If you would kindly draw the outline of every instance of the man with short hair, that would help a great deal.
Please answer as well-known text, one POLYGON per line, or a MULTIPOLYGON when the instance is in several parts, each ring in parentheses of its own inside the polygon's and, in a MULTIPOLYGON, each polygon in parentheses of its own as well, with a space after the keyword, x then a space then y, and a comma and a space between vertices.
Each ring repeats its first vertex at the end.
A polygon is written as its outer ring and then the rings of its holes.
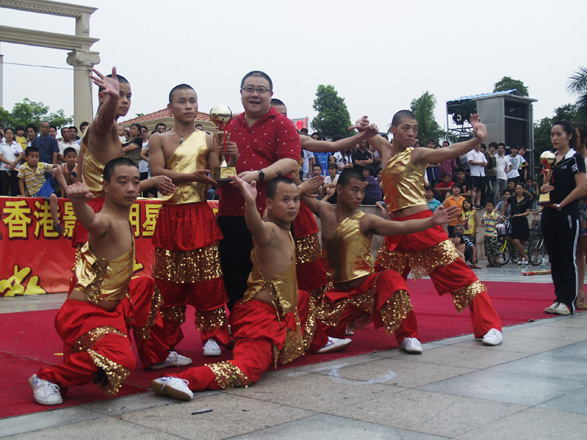
POLYGON ((166 124, 162 123, 157 123, 155 129, 157 131, 160 133, 165 133, 167 130, 166 124))
POLYGON ((512 144, 510 148, 510 154, 506 156, 512 166, 508 174, 507 175, 508 181, 514 181, 516 184, 520 182, 523 184, 525 182, 521 181, 519 169, 523 167, 527 163, 524 157, 518 154, 518 148, 516 144, 512 144))
MULTIPOLYGON (((82 139, 82 146, 78 160, 79 173, 78 178, 88 185, 93 197, 88 203, 96 212, 100 209, 104 201, 103 180, 102 175, 105 164, 115 158, 123 156, 122 145, 119 139, 117 119, 127 114, 131 103, 132 91, 127 79, 117 74, 114 66, 111 75, 105 76, 93 68, 94 75, 89 76, 99 88, 98 96, 100 103, 95 118, 87 128, 86 132, 82 139)), ((155 186, 164 194, 168 194, 174 191, 175 187, 169 178, 165 176, 157 176, 140 182, 141 191, 155 186)), ((77 221, 73 231, 72 246, 77 247, 87 241, 87 230, 77 221)))
MULTIPOLYGON (((379 252, 376 264, 382 269, 389 268, 396 270, 406 279, 411 271, 416 279, 428 274, 432 280, 439 295, 450 293, 458 312, 469 306, 475 338, 481 338, 484 345, 500 345, 503 339, 500 319, 492 305, 485 286, 479 281, 470 267, 459 258, 454 246, 441 226, 437 226, 426 231, 393 238, 386 237, 386 242, 379 252)), ((432 149, 411 147, 418 131, 418 122, 410 110, 403 110, 396 113, 392 119, 391 130, 393 137, 393 143, 387 142, 380 137, 369 138, 369 142, 381 152, 384 169, 382 183, 388 210, 394 220, 399 221, 430 217, 432 213, 427 204, 424 189, 424 175, 427 163, 436 163, 465 154, 483 141, 488 133, 477 115, 471 115, 470 121, 476 138, 455 144, 448 148, 432 149)), ((417 339, 416 315, 412 312, 402 323, 403 331, 417 339)), ((369 123, 365 117, 356 124, 360 129, 369 123)))
POLYGON ((183 338, 181 327, 185 320, 186 304, 196 309, 196 327, 201 333, 204 356, 217 356, 222 353, 219 345, 228 346, 229 338, 224 305, 228 302, 221 271, 218 244, 222 237, 213 212, 206 199, 207 185, 217 185, 216 181, 209 177, 210 170, 220 165, 219 148, 225 149, 229 166, 235 166, 238 159, 238 149, 234 142, 227 141, 225 146, 215 145, 213 136, 195 129, 194 122, 198 108, 198 98, 194 89, 186 84, 179 84, 170 91, 168 108, 174 117, 174 128, 168 132, 153 134, 149 143, 151 173, 155 176, 164 175, 171 179, 177 188, 173 194, 163 198, 163 206, 160 210, 153 238, 155 257, 153 273, 165 303, 161 310, 170 347, 175 347, 183 338))
POLYGON ((48 121, 43 121, 40 126, 40 130, 41 136, 37 137, 32 141, 31 146, 36 147, 39 151, 39 161, 57 166, 59 162, 58 156, 59 154, 59 148, 57 140, 52 136, 50 134, 50 125, 48 121))
POLYGON ((72 140, 72 133, 68 126, 61 129, 62 140, 59 144, 59 159, 60 163, 65 163, 65 158, 64 152, 66 148, 74 148, 76 152, 76 155, 79 155, 80 146, 72 140))
POLYGON ((508 180, 507 174, 511 171, 513 167, 511 161, 510 163, 509 157, 505 155, 505 144, 500 142, 497 146, 497 153, 495 157, 496 163, 496 188, 494 196, 494 201, 497 202, 502 196, 507 186, 508 180))
POLYGON ((97 213, 86 203, 92 199, 91 191, 85 183, 78 182, 67 187, 66 191, 77 218, 89 231, 88 239, 77 255, 68 297, 60 309, 55 320, 56 329, 64 344, 63 363, 42 367, 29 380, 36 403, 47 405, 57 405, 63 403, 60 390, 94 381, 107 395, 115 395, 126 378, 136 366, 136 360, 131 348, 129 334, 132 327, 140 359, 145 368, 159 368, 190 365, 191 360, 169 351, 162 329, 158 310, 162 300, 151 277, 133 277, 135 262, 135 243, 129 220, 130 210, 138 195, 139 189, 139 171, 127 158, 119 157, 105 164, 102 179, 105 197, 102 209, 97 213))
MULTIPOLYGON (((265 72, 253 71, 246 74, 241 81, 241 101, 245 111, 230 121, 226 128, 231 140, 239 146, 239 160, 236 165, 236 170, 240 178, 249 183, 255 182, 259 195, 256 200, 258 210, 261 216, 265 208, 265 194, 267 182, 278 176, 288 176, 296 171, 301 153, 301 147, 299 135, 293 123, 271 106, 271 98, 273 94, 273 85, 271 79, 265 72)), ((225 184, 221 189, 218 216, 218 222, 224 238, 220 243, 221 264, 223 273, 231 275, 225 278, 225 284, 229 299, 229 309, 241 298, 247 288, 246 281, 252 267, 249 258, 253 245, 250 231, 247 229, 244 217, 244 201, 241 192, 233 185, 225 184)))
POLYGON ((471 186, 471 200, 472 204, 475 209, 481 209, 481 196, 485 187, 485 168, 487 161, 484 154, 480 150, 481 144, 476 144, 473 149, 466 154, 467 160, 470 166, 471 186))
POLYGON ((373 159, 371 154, 368 150, 368 142, 365 140, 359 142, 358 149, 352 154, 353 164, 353 169, 357 170, 362 176, 363 169, 369 166, 373 163, 373 159))

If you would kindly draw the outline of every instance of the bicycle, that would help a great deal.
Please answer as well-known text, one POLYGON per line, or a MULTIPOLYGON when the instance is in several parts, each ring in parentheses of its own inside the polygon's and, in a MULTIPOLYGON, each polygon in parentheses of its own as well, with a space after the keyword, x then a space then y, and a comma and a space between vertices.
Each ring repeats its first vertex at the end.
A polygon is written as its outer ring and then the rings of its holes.
POLYGON ((528 250, 527 250, 529 262, 534 266, 539 266, 546 257, 546 248, 544 244, 544 239, 541 232, 540 224, 540 220, 535 220, 531 231, 530 232, 530 238, 528 242, 528 250))
POLYGON ((512 238, 509 233, 510 227, 510 218, 506 217, 503 222, 502 227, 497 228, 498 232, 498 252, 496 262, 500 265, 504 265, 508 263, 511 258, 513 262, 517 262, 517 251, 512 238))

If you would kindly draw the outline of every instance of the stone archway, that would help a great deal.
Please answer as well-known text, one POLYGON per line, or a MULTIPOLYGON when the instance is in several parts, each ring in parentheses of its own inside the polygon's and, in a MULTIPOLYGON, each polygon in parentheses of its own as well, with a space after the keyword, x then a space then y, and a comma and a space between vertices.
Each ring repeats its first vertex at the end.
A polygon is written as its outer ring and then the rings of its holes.
MULTIPOLYGON (((98 8, 44 0, 0 0, 0 8, 5 8, 43 14, 76 18, 75 35, 70 35, 4 26, 0 26, 0 42, 5 42, 66 50, 70 51, 67 55, 66 63, 74 67, 74 122, 76 126, 85 121, 91 121, 93 117, 92 96, 92 82, 88 77, 89 71, 100 62, 99 53, 90 50, 91 46, 100 40, 89 36, 90 28, 90 17, 98 8)), ((2 95, 2 61, 0 57, 0 104, 2 95)))

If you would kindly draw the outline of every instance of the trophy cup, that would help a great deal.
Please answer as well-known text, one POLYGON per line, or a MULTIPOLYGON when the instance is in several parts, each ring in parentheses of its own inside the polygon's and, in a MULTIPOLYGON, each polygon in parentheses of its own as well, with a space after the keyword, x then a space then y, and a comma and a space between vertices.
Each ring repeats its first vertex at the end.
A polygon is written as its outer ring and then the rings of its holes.
MULTIPOLYGON (((542 174, 544 178, 544 184, 550 185, 552 176, 552 169, 551 167, 554 163, 556 159, 555 155, 549 151, 544 151, 540 156, 540 160, 543 166, 542 174)), ((552 204, 551 197, 550 193, 540 194, 538 205, 548 205, 552 204)))
POLYGON ((230 176, 237 176, 236 168, 227 166, 225 154, 225 147, 230 135, 230 134, 225 131, 226 126, 232 117, 232 113, 229 107, 225 105, 216 105, 211 110, 209 115, 211 120, 219 130, 213 133, 214 147, 215 151, 218 144, 219 148, 219 155, 221 164, 213 170, 213 177, 218 183, 223 183, 231 181, 230 176))

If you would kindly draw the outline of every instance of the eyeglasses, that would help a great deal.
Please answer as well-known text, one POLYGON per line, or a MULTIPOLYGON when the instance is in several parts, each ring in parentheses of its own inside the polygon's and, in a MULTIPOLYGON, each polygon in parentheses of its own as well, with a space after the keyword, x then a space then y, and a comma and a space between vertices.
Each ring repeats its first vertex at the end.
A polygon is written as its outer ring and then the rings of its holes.
POLYGON ((269 93, 271 90, 268 89, 263 87, 257 87, 257 88, 250 86, 248 86, 242 89, 245 93, 249 94, 253 94, 255 92, 259 95, 263 95, 269 93))

